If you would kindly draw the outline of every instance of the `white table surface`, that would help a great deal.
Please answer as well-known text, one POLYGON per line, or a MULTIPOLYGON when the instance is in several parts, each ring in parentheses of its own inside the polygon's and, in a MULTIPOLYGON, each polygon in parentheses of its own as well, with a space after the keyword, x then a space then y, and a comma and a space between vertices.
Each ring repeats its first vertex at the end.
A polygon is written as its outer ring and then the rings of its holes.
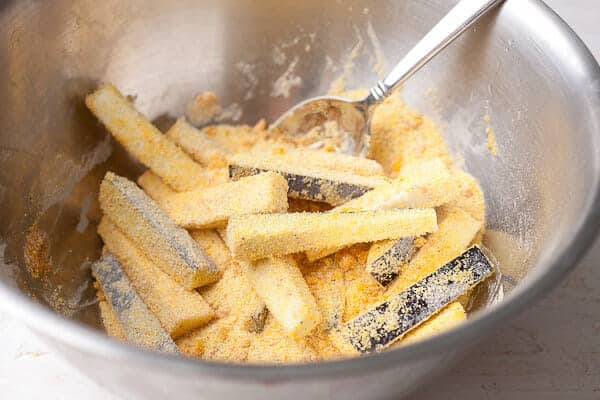
MULTIPOLYGON (((480 400, 529 399, 534 398, 548 400, 570 399, 575 400, 600 399, 600 239, 572 274, 557 288, 504 327, 500 328, 457 366, 415 395, 415 399, 435 400, 444 399, 480 400)), ((0 313, 0 398, 7 399, 81 400, 121 400, 95 384, 65 362, 26 328, 11 318, 0 313)), ((596 57, 600 60, 600 0, 546 0, 550 5, 576 30, 592 50, 596 57)))

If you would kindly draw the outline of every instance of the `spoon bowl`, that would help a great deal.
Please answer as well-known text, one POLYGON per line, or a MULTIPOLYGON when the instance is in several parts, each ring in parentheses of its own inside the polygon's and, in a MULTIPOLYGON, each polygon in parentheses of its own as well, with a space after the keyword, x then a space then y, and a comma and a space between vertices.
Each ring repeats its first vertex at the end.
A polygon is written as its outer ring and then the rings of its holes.
POLYGON ((323 96, 307 100, 296 105, 286 112, 272 125, 271 129, 301 142, 306 145, 316 148, 322 147, 328 144, 333 144, 338 152, 348 154, 357 154, 362 149, 367 149, 369 145, 362 142, 369 137, 370 108, 366 99, 356 100, 334 96, 323 96))

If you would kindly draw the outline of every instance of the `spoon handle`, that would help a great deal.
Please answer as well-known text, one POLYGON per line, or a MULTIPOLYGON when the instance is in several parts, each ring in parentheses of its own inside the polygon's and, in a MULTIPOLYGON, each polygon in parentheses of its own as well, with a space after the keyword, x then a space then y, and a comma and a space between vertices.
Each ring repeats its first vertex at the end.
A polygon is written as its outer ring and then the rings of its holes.
POLYGON ((462 0, 435 25, 409 52, 393 69, 383 80, 378 82, 371 90, 368 99, 369 104, 377 103, 385 98, 397 87, 402 84, 437 54, 452 42, 488 11, 500 4, 504 0, 462 0))

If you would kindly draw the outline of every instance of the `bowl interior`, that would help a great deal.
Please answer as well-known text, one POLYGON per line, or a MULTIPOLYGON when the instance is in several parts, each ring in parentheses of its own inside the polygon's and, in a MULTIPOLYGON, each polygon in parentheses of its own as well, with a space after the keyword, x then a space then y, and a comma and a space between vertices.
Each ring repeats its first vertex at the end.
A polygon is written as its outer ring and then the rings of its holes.
MULTIPOLYGON (((270 122, 290 106, 308 97, 326 93, 333 81, 341 77, 348 89, 369 87, 386 71, 452 6, 453 1, 400 1, 292 2, 239 0, 150 2, 108 0, 103 2, 58 0, 53 2, 3 2, 0 6, 0 128, 0 248, 3 253, 0 280, 63 315, 92 326, 99 326, 88 265, 100 254, 100 241, 94 231, 99 218, 97 195, 99 181, 107 169, 134 178, 142 169, 107 134, 83 105, 83 98, 101 82, 112 82, 126 94, 135 96, 135 105, 162 129, 184 112, 186 103, 198 92, 212 90, 232 113, 229 122, 252 123, 265 116, 270 122)), ((505 294, 548 273, 549 263, 565 253, 590 211, 598 185, 599 161, 598 72, 592 60, 583 58, 581 44, 565 38, 554 22, 540 14, 538 1, 512 1, 476 26, 411 79, 401 93, 408 104, 440 124, 456 160, 479 179, 486 194, 488 208, 486 244, 493 252, 503 272, 505 294), (486 146, 488 124, 495 133, 499 153, 493 157, 486 146), (534 15, 535 24, 523 16, 534 15)))

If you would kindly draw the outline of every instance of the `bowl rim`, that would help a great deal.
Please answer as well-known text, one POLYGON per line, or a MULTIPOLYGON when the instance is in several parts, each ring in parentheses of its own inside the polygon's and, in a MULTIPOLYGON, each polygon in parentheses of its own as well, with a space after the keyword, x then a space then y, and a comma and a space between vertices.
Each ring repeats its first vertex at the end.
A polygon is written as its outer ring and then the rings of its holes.
MULTIPOLYGON (((593 243, 600 229, 600 172, 596 177, 594 192, 587 207, 574 225, 576 233, 556 259, 547 261, 547 272, 524 282, 500 303, 474 315, 464 323, 450 330, 425 340, 384 352, 360 357, 303 364, 239 364, 193 359, 148 351, 113 339, 101 332, 65 318, 34 302, 10 286, 0 282, 0 308, 38 333, 98 358, 115 359, 126 359, 148 369, 160 371, 171 370, 181 377, 202 375, 231 379, 266 382, 308 379, 325 379, 358 371, 383 369, 393 365, 447 350, 462 342, 475 342, 486 332, 502 321, 522 310, 524 305, 530 303, 559 282, 563 276, 573 269, 593 243)), ((573 46, 573 50, 587 66, 589 73, 600 81, 600 66, 578 35, 547 5, 541 0, 530 0, 537 11, 555 25, 573 46)), ((600 92, 590 94, 597 110, 598 134, 600 134, 600 92)))

